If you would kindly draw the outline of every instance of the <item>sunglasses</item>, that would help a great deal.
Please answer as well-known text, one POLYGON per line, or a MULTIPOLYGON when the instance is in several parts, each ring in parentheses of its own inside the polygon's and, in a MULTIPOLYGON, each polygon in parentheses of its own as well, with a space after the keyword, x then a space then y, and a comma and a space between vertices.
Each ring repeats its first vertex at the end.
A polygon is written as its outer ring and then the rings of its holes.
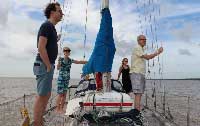
POLYGON ((63 50, 63 52, 70 52, 72 50, 63 50))
POLYGON ((125 61, 123 62, 127 62, 129 61, 125 61))

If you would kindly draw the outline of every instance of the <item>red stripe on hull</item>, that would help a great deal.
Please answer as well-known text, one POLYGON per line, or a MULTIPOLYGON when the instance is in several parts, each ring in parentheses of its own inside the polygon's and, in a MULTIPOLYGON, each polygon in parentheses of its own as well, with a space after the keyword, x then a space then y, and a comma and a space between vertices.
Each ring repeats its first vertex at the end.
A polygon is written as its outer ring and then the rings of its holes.
POLYGON ((83 103, 83 106, 132 106, 133 103, 94 103, 96 104, 90 103, 83 103))

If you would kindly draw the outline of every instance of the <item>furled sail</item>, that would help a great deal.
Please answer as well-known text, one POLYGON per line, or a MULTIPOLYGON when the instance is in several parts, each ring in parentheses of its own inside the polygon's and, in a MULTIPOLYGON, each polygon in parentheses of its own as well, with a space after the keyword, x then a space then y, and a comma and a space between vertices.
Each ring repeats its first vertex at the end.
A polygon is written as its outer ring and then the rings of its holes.
POLYGON ((113 61, 115 52, 115 46, 113 36, 112 18, 111 15, 109 8, 104 8, 101 13, 102 15, 102 17, 99 32, 98 32, 94 48, 91 56, 87 64, 84 65, 82 71, 83 69, 83 75, 84 75, 97 72, 103 72, 101 73, 107 72, 111 72, 112 68, 113 61))

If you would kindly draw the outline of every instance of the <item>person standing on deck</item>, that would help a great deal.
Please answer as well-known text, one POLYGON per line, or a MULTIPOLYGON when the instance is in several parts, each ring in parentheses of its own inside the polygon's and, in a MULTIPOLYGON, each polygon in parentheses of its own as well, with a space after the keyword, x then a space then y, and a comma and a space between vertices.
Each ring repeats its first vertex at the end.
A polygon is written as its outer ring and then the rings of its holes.
POLYGON ((63 109, 64 109, 64 105, 66 100, 66 96, 68 88, 70 77, 70 71, 72 63, 79 64, 84 64, 88 62, 86 61, 80 61, 72 59, 68 56, 70 56, 70 52, 71 52, 70 48, 66 47, 63 48, 64 57, 60 57, 57 65, 57 69, 59 70, 59 74, 57 82, 57 91, 58 95, 56 103, 57 108, 56 106, 56 109, 57 113, 65 113, 63 109))
POLYGON ((128 58, 123 58, 121 66, 120 66, 118 75, 117 79, 118 81, 122 73, 122 80, 123 88, 125 92, 130 95, 129 93, 133 92, 132 91, 132 87, 129 73, 130 72, 130 68, 128 64, 128 58))
POLYGON ((139 112, 141 109, 141 107, 140 106, 142 94, 144 93, 145 89, 145 81, 146 65, 145 60, 149 60, 152 59, 157 56, 163 52, 163 47, 160 47, 155 53, 149 54, 145 54, 144 51, 144 47, 146 44, 146 37, 143 35, 139 35, 137 38, 138 44, 133 50, 131 58, 130 76, 131 81, 132 85, 132 90, 135 95, 134 102, 134 106, 139 112))
POLYGON ((43 115, 45 111, 49 99, 51 95, 52 83, 54 71, 54 67, 55 61, 57 57, 58 51, 58 47, 57 43, 60 39, 57 35, 56 28, 55 30, 55 25, 60 21, 61 21, 63 14, 59 3, 49 3, 44 11, 44 13, 47 19, 41 26, 38 33, 37 41, 38 53, 36 57, 36 61, 34 62, 33 71, 35 76, 36 74, 37 86, 37 96, 34 105, 34 126, 43 126, 43 115))

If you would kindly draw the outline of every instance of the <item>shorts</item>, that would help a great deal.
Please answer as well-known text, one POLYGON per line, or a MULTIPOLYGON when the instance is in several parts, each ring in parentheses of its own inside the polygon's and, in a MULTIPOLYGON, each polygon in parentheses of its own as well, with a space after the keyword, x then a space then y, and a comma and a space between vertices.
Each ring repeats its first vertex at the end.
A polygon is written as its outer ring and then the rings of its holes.
POLYGON ((50 64, 52 65, 51 68, 51 69, 48 73, 47 70, 46 65, 41 61, 37 60, 34 62, 33 71, 34 75, 36 75, 37 85, 37 92, 39 96, 46 96, 50 91, 51 93, 52 87, 52 79, 53 81, 54 68, 55 68, 54 64, 50 64))
POLYGON ((69 83, 69 79, 64 79, 64 77, 60 76, 58 76, 57 85, 57 93, 59 94, 63 94, 67 92, 69 83))
POLYGON ((138 94, 144 94, 145 88, 145 75, 138 73, 131 73, 130 76, 132 87, 132 89, 133 93, 138 94))

